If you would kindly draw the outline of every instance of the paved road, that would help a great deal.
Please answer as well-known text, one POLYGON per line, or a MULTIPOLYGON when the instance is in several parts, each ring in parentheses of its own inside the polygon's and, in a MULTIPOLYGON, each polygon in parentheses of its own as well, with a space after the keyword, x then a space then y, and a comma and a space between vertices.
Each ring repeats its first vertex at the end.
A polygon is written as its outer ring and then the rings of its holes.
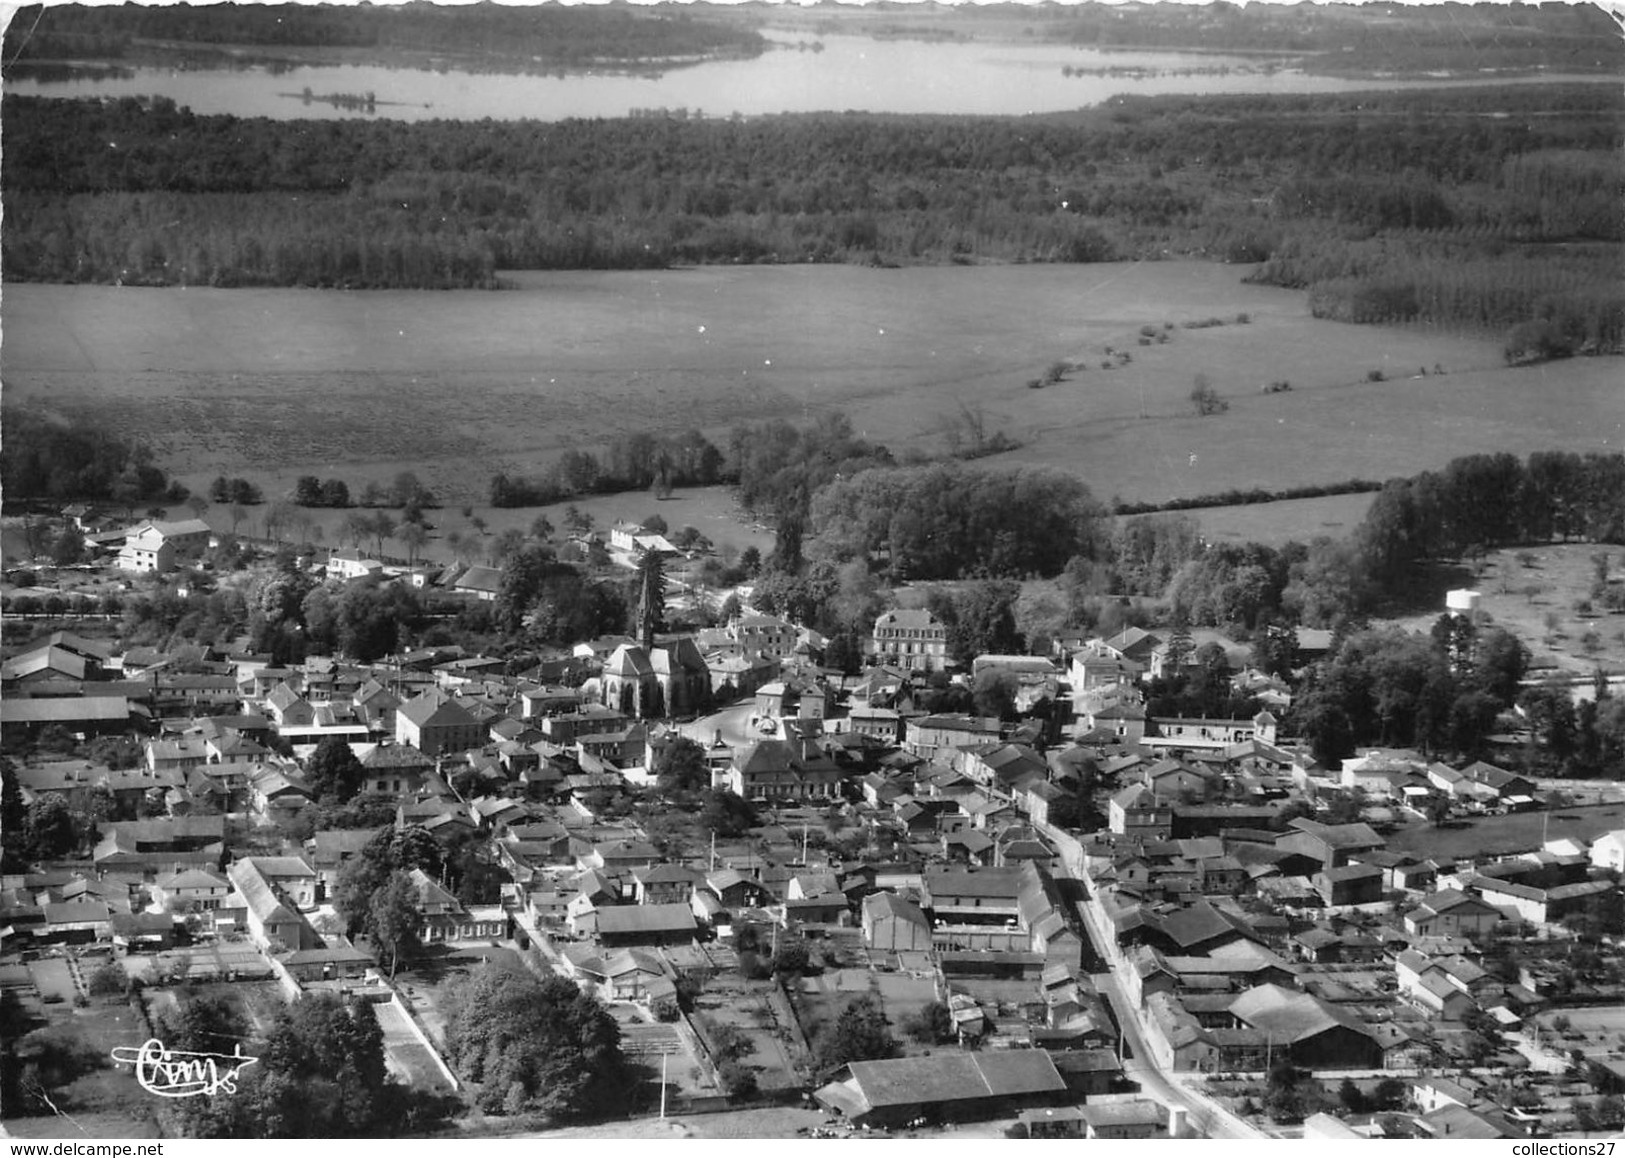
POLYGON ((1116 1016, 1130 1056, 1124 1059, 1124 1075, 1139 1083, 1143 1091, 1165 1104, 1185 1108, 1188 1122, 1201 1134, 1210 1138, 1243 1140, 1262 1139, 1270 1137, 1227 1111, 1207 1097, 1181 1084, 1176 1076, 1160 1069, 1144 1040, 1136 1013, 1114 974, 1092 975, 1097 988, 1110 1004, 1116 1016))
MULTIPOLYGON (((1165 1104, 1185 1108, 1188 1122, 1202 1134, 1211 1138, 1247 1140, 1266 1139, 1269 1135, 1248 1124, 1206 1096, 1184 1085, 1176 1074, 1160 1068, 1144 1039, 1138 1012, 1115 972, 1106 972, 1092 975, 1096 988, 1111 1005, 1129 1054, 1124 1061, 1124 1075, 1138 1082, 1143 1090, 1165 1104)), ((1077 905, 1078 912, 1103 961, 1108 963, 1122 958, 1111 951, 1115 946, 1108 929, 1102 927, 1099 909, 1084 900, 1077 905)))

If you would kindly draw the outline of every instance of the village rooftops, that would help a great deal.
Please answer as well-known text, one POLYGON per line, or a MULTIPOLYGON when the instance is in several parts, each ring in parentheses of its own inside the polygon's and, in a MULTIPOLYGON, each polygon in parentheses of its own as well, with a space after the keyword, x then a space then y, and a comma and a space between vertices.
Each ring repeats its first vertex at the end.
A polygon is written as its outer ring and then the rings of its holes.
POLYGON ((870 1110, 890 1106, 906 1106, 1063 1091, 1065 1084, 1046 1051, 1025 1049, 977 1053, 941 1053, 929 1056, 849 1063, 853 1082, 870 1110))

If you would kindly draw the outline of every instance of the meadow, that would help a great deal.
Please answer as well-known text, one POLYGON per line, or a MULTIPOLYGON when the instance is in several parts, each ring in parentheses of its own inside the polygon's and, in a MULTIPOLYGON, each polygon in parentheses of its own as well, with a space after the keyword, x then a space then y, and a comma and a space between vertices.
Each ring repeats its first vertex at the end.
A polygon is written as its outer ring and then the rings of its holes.
POLYGON ((1625 434, 1618 359, 1594 358, 1507 369, 1499 340, 1312 319, 1303 292, 1241 283, 1247 267, 1173 261, 1160 263, 888 269, 806 266, 513 274, 509 291, 411 292, 7 285, 0 367, 10 399, 96 420, 152 444, 164 466, 197 490, 219 473, 250 476, 273 498, 307 472, 359 485, 410 468, 449 503, 482 505, 492 472, 531 473, 572 447, 593 447, 614 430, 699 428, 721 444, 735 423, 846 412, 859 432, 901 450, 941 452, 968 417, 1022 444, 990 461, 1058 466, 1080 475, 1103 499, 1156 500, 1227 490, 1407 475, 1472 451, 1614 448, 1625 434), (1197 373, 1231 403, 1227 412, 1198 418, 1188 399, 1197 373), (1056 362, 1070 367, 1058 383, 1029 387, 1056 362), (1263 393, 1275 381, 1290 382, 1290 392, 1263 393), (1215 316, 1226 324, 1185 328, 1215 316))
POLYGON ((1614 804, 1603 806, 1573 807, 1557 812, 1533 812, 1480 817, 1449 827, 1437 827, 1424 823, 1406 826, 1389 835, 1387 847, 1390 851, 1444 859, 1474 855, 1509 855, 1540 846, 1544 842, 1570 837, 1588 843, 1604 833, 1625 826, 1625 805, 1614 804))
MULTIPOLYGON (((1471 570, 1461 578, 1481 593, 1480 611, 1485 620, 1515 633, 1531 650, 1535 670, 1556 669, 1567 675, 1589 675, 1599 668, 1610 673, 1625 671, 1625 614, 1593 606, 1589 598, 1595 576, 1595 558, 1607 555, 1610 579, 1619 582, 1625 559, 1618 549, 1583 542, 1502 549, 1470 562, 1471 570)), ((1437 618, 1437 610, 1396 621, 1405 630, 1426 631, 1437 618)))

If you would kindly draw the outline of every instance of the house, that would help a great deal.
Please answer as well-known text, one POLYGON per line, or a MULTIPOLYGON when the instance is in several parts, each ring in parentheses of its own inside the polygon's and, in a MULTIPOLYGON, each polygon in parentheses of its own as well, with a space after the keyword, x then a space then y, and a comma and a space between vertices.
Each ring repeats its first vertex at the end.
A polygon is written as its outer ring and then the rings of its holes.
POLYGON ((1314 876, 1314 886, 1327 906, 1339 906, 1377 903, 1382 900, 1385 873, 1376 865, 1352 864, 1336 868, 1329 868, 1314 876))
POLYGON ((770 904, 773 896, 759 881, 743 875, 735 869, 728 868, 712 871, 705 879, 705 889, 714 894, 725 908, 733 910, 770 904))
POLYGON ((359 551, 353 548, 345 548, 331 551, 325 568, 329 577, 348 582, 355 579, 383 574, 384 565, 380 560, 362 555, 359 551))
POLYGON ((1140 1098, 1126 1100, 1088 1103, 1079 1110, 1085 1127, 1084 1137, 1089 1139, 1114 1140, 1128 1140, 1167 1137, 1172 1116, 1160 1103, 1140 1098))
POLYGON ((1000 722, 993 718, 982 718, 965 715, 931 715, 909 720, 904 747, 907 751, 926 760, 951 759, 954 751, 963 747, 998 740, 1001 734, 1000 722))
POLYGON ((484 740, 486 729, 465 707, 440 690, 431 688, 403 704, 397 709, 395 737, 397 744, 411 745, 424 755, 431 757, 478 747, 484 740))
POLYGON ((599 942, 606 948, 685 944, 694 940, 699 928, 689 904, 674 904, 612 905, 598 910, 596 931, 599 942))
POLYGON ((161 952, 174 947, 176 936, 176 918, 166 913, 135 912, 137 913, 113 913, 110 923, 113 944, 127 952, 161 952))
POLYGON ((1476 890, 1483 900, 1514 919, 1520 919, 1536 924, 1555 923, 1570 915, 1593 912, 1619 890, 1615 882, 1603 880, 1580 882, 1544 889, 1480 875, 1469 878, 1467 886, 1476 890))
POLYGON ((450 892, 431 878, 420 868, 413 868, 409 875, 417 896, 418 907, 421 915, 420 939, 426 944, 468 940, 500 939, 507 934, 507 917, 501 906, 478 906, 467 908, 450 892))
POLYGON ((1425 896, 1413 910, 1404 916, 1405 931, 1414 936, 1478 937, 1493 930, 1496 925, 1506 919, 1501 911, 1481 897, 1453 889, 1448 889, 1425 896))
POLYGON ((1309 1069, 1382 1069, 1384 1062, 1383 1050, 1362 1019, 1338 1006, 1307 993, 1285 988, 1278 984, 1267 984, 1248 989, 1229 1006, 1229 1012, 1239 1023, 1266 1035, 1275 1050, 1285 1050, 1295 1063, 1309 1069))
POLYGON ((865 944, 871 951, 929 951, 932 945, 930 921, 918 905, 893 893, 879 892, 865 897, 862 905, 861 922, 865 944))
POLYGON ((1303 854, 1319 861, 1325 870, 1345 866, 1355 854, 1383 848, 1386 842, 1368 826, 1362 823, 1338 825, 1327 825, 1305 818, 1298 818, 1290 822, 1291 831, 1284 834, 1276 841, 1276 848, 1303 854))
POLYGON ((828 699, 822 686, 815 680, 805 676, 793 675, 788 678, 764 684, 755 692, 756 716, 771 720, 790 718, 805 720, 817 720, 825 718, 828 699))
POLYGON ((897 609, 883 613, 876 619, 869 643, 868 654, 880 663, 910 671, 941 671, 947 664, 947 627, 927 609, 897 609))
POLYGON ((160 532, 150 527, 127 537, 116 558, 116 565, 120 569, 137 573, 163 574, 174 570, 176 565, 175 547, 160 532))
POLYGON ((373 959, 367 954, 349 945, 337 944, 322 948, 301 950, 283 955, 278 961, 291 976, 302 982, 328 981, 362 978, 374 964, 373 959))
POLYGON ((1119 835, 1149 839, 1167 839, 1172 833, 1174 814, 1172 806, 1159 800, 1151 787, 1144 783, 1137 783, 1124 788, 1110 798, 1108 805, 1108 828, 1119 835))
POLYGON ((87 896, 76 900, 61 902, 46 902, 41 906, 43 913, 43 927, 35 934, 39 940, 75 943, 110 940, 113 934, 112 925, 113 912, 105 902, 87 896))
POLYGON ((154 902, 171 912, 211 911, 219 908, 228 899, 232 886, 228 880, 214 873, 200 869, 187 869, 159 876, 149 887, 154 902))
POLYGON ((502 569, 476 565, 471 566, 454 580, 451 587, 454 593, 471 597, 484 602, 494 602, 500 590, 503 574, 502 569))
POLYGON ((727 625, 726 633, 732 648, 740 655, 756 654, 775 660, 783 660, 794 654, 799 638, 799 630, 794 624, 772 616, 762 615, 738 616, 727 625))
POLYGON ((1590 847, 1589 858, 1592 866, 1616 873, 1625 874, 1625 828, 1608 832, 1596 838, 1590 847))
POLYGON ((189 868, 212 868, 218 865, 224 851, 225 818, 221 816, 189 816, 154 820, 106 823, 101 826, 103 837, 94 852, 94 861, 99 872, 138 873, 148 879, 189 868))
POLYGON ((228 875, 244 903, 248 931, 257 944, 269 954, 319 948, 319 938, 306 920, 259 867, 262 858, 248 857, 234 862, 228 870, 228 875))
POLYGON ((894 709, 857 703, 848 711, 848 726, 853 733, 889 747, 901 744, 905 730, 903 717, 894 709))
POLYGON ((305 844, 307 860, 316 875, 316 897, 319 902, 332 895, 345 864, 360 853, 379 830, 363 828, 359 829, 325 829, 317 831, 305 844))
POLYGON ((746 799, 787 800, 835 800, 838 796, 845 774, 820 747, 808 740, 775 740, 760 740, 745 748, 735 749, 722 776, 727 788, 746 799))
POLYGON ((1493 1111, 1477 1110, 1452 1104, 1423 1115, 1417 1122, 1423 1133, 1428 1138, 1470 1141, 1495 1140, 1527 1137, 1526 1133, 1520 1130, 1502 1115, 1493 1111))
POLYGON ((635 901, 640 905, 661 904, 687 904, 698 882, 704 878, 698 870, 675 864, 656 864, 632 870, 635 901))
POLYGON ((940 1052, 929 1056, 849 1063, 847 1080, 831 1082, 813 1093, 818 1104, 854 1123, 868 1125, 901 1125, 925 1113, 939 1120, 974 1120, 1016 1113, 1026 1109, 1065 1104, 1074 1098, 1047 1052, 1028 1048, 972 1053, 940 1052))
POLYGON ((363 775, 361 793, 394 796, 414 796, 424 790, 435 768, 434 761, 409 743, 385 744, 375 745, 362 761, 363 775))
POLYGON ((297 807, 314 799, 312 791, 302 778, 289 771, 269 765, 258 764, 250 767, 247 777, 251 808, 257 815, 266 816, 273 807, 284 806, 297 807))
POLYGON ((1027 1138, 1040 1139, 1075 1139, 1084 1137, 1084 1121, 1082 1108, 1075 1105, 1024 1110, 1019 1116, 1018 1121, 1025 1130, 1027 1138))
POLYGON ((710 677, 713 696, 731 695, 741 697, 753 695, 759 688, 777 678, 781 668, 777 661, 758 653, 713 652, 706 655, 706 666, 710 677))

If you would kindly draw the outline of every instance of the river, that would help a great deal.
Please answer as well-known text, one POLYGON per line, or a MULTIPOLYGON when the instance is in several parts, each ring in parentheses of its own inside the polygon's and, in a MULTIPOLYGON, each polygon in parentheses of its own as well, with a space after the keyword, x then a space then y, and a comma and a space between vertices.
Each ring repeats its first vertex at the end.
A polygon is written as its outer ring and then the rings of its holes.
MULTIPOLYGON (((886 40, 847 35, 800 41, 778 38, 773 49, 754 59, 712 61, 651 75, 588 72, 563 75, 507 75, 352 65, 300 67, 275 73, 263 67, 232 69, 133 68, 111 75, 56 81, 9 79, 6 92, 53 97, 165 96, 198 113, 278 118, 511 119, 553 120, 626 116, 639 109, 684 110, 709 117, 838 111, 1006 115, 1068 111, 1101 103, 1118 94, 1310 93, 1445 86, 1462 82, 1439 79, 1348 79, 1279 68, 1273 58, 1169 52, 1104 51, 1071 46, 886 40), (330 104, 323 95, 373 93, 372 106, 330 104)), ((1524 79, 1540 83, 1564 79, 1548 75, 1524 79)))

